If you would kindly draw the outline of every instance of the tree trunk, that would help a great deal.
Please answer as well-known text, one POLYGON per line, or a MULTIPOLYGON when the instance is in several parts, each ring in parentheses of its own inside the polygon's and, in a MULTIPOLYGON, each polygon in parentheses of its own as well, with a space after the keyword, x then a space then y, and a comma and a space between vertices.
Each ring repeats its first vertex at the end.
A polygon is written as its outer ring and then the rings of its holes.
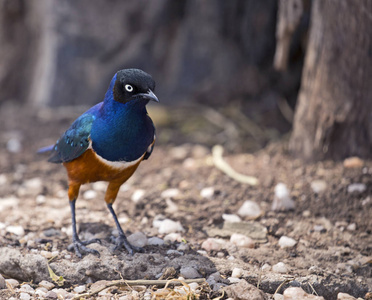
POLYGON ((326 159, 341 159, 349 156, 372 157, 372 36, 371 32, 372 24, 372 1, 365 0, 356 1, 352 0, 313 0, 312 15, 309 42, 306 55, 301 88, 295 114, 294 127, 289 146, 292 153, 300 157, 311 160, 326 159))

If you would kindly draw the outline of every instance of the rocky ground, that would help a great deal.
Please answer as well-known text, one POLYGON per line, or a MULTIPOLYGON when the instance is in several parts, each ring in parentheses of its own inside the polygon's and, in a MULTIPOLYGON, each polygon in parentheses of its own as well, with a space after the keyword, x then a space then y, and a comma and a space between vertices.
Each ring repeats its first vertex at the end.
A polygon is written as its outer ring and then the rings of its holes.
MULTIPOLYGON (((158 143, 149 161, 143 162, 136 173, 122 188, 114 206, 123 227, 134 244, 144 247, 144 252, 130 256, 124 251, 114 251, 109 237, 116 234, 114 223, 104 204, 105 183, 94 183, 83 187, 77 203, 77 219, 79 226, 79 234, 82 239, 100 238, 103 243, 89 245, 100 252, 100 257, 88 255, 81 259, 67 249, 71 239, 70 211, 66 194, 67 186, 65 171, 60 165, 49 164, 35 153, 38 148, 53 143, 82 109, 41 110, 3 105, 0 110, 0 275, 0 299, 78 299, 85 294, 87 299, 228 299, 330 299, 352 299, 360 297, 368 299, 372 290, 372 199, 372 162, 355 159, 338 162, 329 161, 310 164, 287 156, 285 141, 269 143, 264 149, 247 154, 238 154, 241 148, 231 146, 248 141, 236 139, 228 144, 225 137, 236 136, 234 124, 218 125, 219 114, 208 116, 211 125, 204 126, 205 120, 197 122, 195 114, 182 123, 182 111, 174 110, 171 116, 178 116, 181 120, 174 123, 166 110, 151 111, 158 126, 158 143), (258 178, 258 185, 243 184, 216 167, 210 146, 220 142, 225 143, 224 159, 236 172, 258 178), (177 287, 165 286, 160 280, 179 278, 184 284, 177 287), (113 280, 159 280, 155 283, 146 281, 124 284, 113 280), (182 280, 204 278, 206 282, 186 283, 182 280), (99 289, 104 289, 93 295, 86 295, 99 289)), ((243 149, 254 149, 247 143, 243 149)))

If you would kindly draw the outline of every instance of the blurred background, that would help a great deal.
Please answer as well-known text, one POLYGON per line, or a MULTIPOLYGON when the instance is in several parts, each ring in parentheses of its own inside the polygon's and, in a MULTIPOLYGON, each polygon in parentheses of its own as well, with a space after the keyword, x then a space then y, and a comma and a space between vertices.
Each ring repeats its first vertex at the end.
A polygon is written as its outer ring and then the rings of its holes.
POLYGON ((292 129, 295 108, 302 81, 303 103, 297 118, 302 125, 295 125, 290 146, 293 153, 306 158, 341 158, 351 155, 368 156, 372 147, 369 143, 361 152, 361 146, 370 135, 370 115, 365 113, 356 131, 366 130, 364 139, 354 138, 352 147, 345 149, 345 136, 359 135, 348 131, 356 121, 356 117, 346 123, 344 115, 351 115, 348 107, 356 101, 365 101, 372 92, 364 85, 370 74, 365 59, 372 60, 367 51, 353 58, 353 45, 363 44, 361 50, 372 45, 368 32, 371 24, 371 5, 367 0, 356 3, 352 1, 268 0, 239 0, 223 1, 172 0, 98 1, 81 0, 77 1, 35 0, 0 0, 0 109, 4 110, 8 104, 37 108, 44 113, 46 107, 54 108, 55 117, 67 107, 76 106, 69 115, 76 117, 86 108, 102 100, 111 78, 116 71, 123 68, 139 68, 151 74, 157 83, 156 92, 161 101, 161 106, 149 107, 159 131, 159 142, 174 143, 194 142, 210 146, 221 142, 232 152, 254 151, 285 135, 292 129), (362 76, 355 79, 355 84, 349 81, 352 73, 362 76), (310 53, 305 72, 304 65, 306 52, 310 53), (311 95, 309 89, 324 84, 311 95), (364 89, 368 92, 357 95, 356 91, 364 89), (338 151, 340 144, 345 151, 338 151), (335 152, 330 146, 335 143, 335 152), (310 31, 310 18, 313 24, 310 31))

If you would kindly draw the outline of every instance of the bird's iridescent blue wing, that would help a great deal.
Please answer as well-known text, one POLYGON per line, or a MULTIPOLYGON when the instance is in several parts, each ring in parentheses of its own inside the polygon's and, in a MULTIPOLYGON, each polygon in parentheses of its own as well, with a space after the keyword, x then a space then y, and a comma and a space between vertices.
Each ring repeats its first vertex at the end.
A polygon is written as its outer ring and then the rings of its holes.
POLYGON ((90 142, 90 134, 93 123, 95 119, 94 115, 87 112, 78 118, 71 126, 61 137, 56 143, 53 148, 51 155, 48 160, 50 162, 57 163, 68 162, 79 157, 81 155, 88 149, 90 142))

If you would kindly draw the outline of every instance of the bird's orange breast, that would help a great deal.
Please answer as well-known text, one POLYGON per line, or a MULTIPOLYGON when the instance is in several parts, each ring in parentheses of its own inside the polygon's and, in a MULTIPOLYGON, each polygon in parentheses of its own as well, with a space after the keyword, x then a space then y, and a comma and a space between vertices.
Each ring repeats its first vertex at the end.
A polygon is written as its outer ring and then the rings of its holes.
POLYGON ((97 155, 92 149, 89 149, 80 156, 72 161, 63 163, 67 171, 68 176, 70 181, 82 184, 90 182, 101 181, 107 181, 112 182, 123 183, 130 178, 137 168, 141 161, 143 157, 133 164, 124 165, 113 166, 106 163, 101 159, 97 155))

